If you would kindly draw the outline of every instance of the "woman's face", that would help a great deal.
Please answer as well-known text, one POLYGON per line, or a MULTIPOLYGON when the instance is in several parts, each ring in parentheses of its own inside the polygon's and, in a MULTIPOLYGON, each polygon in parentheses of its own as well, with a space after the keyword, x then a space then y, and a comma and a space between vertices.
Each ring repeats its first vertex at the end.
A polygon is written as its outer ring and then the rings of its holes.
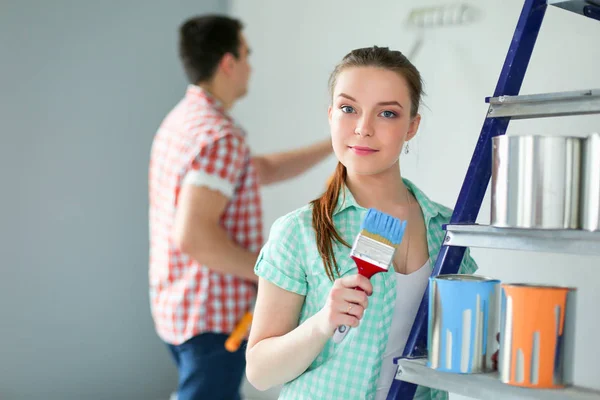
POLYGON ((361 175, 373 175, 382 173, 397 165, 404 143, 416 134, 421 116, 410 117, 411 103, 410 93, 405 78, 396 72, 377 67, 347 67, 339 73, 333 92, 333 101, 328 113, 334 151, 339 161, 346 166, 348 172, 361 175))

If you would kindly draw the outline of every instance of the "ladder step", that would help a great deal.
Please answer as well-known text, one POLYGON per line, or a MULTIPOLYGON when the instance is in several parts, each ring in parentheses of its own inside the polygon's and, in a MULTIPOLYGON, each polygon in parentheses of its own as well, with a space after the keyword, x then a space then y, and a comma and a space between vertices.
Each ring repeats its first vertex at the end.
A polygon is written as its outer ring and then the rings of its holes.
POLYGON ((543 94, 511 96, 503 96, 488 98, 486 100, 490 105, 488 112, 487 118, 510 117, 514 119, 520 119, 565 116, 593 114, 600 113, 600 89, 589 90, 562 92, 543 94))
POLYGON ((554 230, 532 229, 502 228, 484 225, 448 224, 446 230, 445 244, 449 246, 475 247, 486 248, 530 251, 589 255, 600 256, 600 231, 594 232, 583 230, 554 230))
POLYGON ((600 0, 548 0, 547 4, 561 8, 593 19, 600 20, 600 0))
POLYGON ((512 386, 502 383, 498 377, 498 373, 462 374, 437 371, 427 367, 425 359, 399 359, 397 363, 399 368, 395 379, 409 382, 477 399, 496 400, 516 399, 527 400, 596 400, 600 398, 600 390, 585 388, 574 386, 561 389, 532 389, 512 386))

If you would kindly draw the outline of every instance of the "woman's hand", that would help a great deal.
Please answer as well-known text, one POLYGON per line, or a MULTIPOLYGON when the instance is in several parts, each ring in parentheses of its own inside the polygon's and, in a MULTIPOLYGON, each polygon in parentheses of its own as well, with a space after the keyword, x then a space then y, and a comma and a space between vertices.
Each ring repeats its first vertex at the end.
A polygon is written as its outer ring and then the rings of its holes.
POLYGON ((336 280, 329 294, 325 305, 318 313, 318 327, 322 334, 331 337, 338 326, 343 325, 353 327, 357 327, 364 314, 364 312, 368 305, 368 298, 372 293, 373 290, 371 282, 364 276, 358 274, 341 278, 336 280))

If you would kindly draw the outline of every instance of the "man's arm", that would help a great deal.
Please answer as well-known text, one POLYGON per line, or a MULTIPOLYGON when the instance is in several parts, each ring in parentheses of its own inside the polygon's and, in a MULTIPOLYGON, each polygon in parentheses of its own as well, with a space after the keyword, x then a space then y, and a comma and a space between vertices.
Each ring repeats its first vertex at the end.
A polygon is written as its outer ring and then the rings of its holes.
POLYGON ((255 156, 253 162, 257 170, 258 178, 261 185, 267 185, 296 177, 327 157, 332 151, 331 139, 330 139, 302 148, 295 150, 267 155, 255 156))
POLYGON ((219 192, 209 189, 204 186, 196 186, 186 183, 182 188, 179 198, 176 214, 174 232, 174 240, 180 250, 201 264, 215 271, 232 274, 255 282, 259 279, 254 275, 253 269, 258 255, 246 250, 232 241, 218 223, 228 201, 227 197, 219 192))

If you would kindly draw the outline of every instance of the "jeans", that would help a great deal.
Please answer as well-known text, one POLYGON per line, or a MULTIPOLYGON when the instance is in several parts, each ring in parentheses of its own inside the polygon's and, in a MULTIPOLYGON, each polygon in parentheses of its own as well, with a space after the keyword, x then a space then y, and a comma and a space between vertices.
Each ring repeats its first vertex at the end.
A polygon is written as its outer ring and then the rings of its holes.
POLYGON ((218 400, 241 400, 240 388, 245 368, 245 354, 246 342, 244 342, 236 352, 232 353, 225 349, 224 344, 229 335, 214 333, 203 333, 192 338, 180 345, 167 345, 173 357, 178 370, 178 386, 177 395, 178 400, 198 400, 203 399, 218 400))

